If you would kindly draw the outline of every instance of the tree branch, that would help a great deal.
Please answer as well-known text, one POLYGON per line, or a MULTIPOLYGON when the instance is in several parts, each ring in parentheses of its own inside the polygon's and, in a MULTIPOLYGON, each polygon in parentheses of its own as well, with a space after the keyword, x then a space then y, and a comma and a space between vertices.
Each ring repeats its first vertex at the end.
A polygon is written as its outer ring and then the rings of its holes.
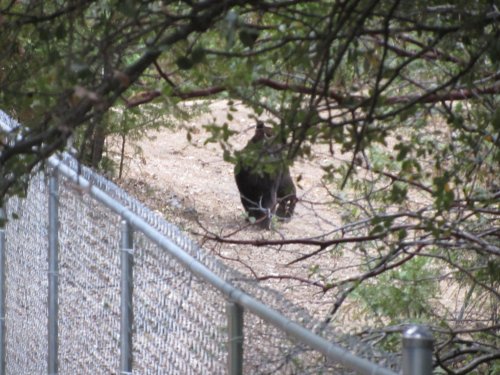
MULTIPOLYGON (((408 104, 413 102, 428 103, 436 103, 444 101, 455 101, 471 99, 481 95, 490 95, 500 93, 500 81, 493 85, 484 88, 464 89, 458 89, 443 93, 436 93, 427 95, 408 95, 396 96, 385 98, 381 105, 408 104)), ((313 89, 306 86, 285 83, 266 78, 261 78, 254 81, 253 85, 260 86, 265 86, 278 91, 289 91, 308 95, 313 93, 313 89)), ((218 94, 222 92, 227 91, 227 87, 221 86, 214 86, 201 89, 183 92, 176 88, 172 94, 173 97, 177 97, 183 100, 205 97, 218 94)), ((128 99, 124 99, 127 108, 135 107, 149 102, 162 95, 160 91, 154 90, 143 92, 128 99)), ((343 96, 337 93, 333 90, 328 90, 328 97, 337 101, 340 105, 350 103, 350 104, 366 102, 369 98, 360 96, 343 96)))

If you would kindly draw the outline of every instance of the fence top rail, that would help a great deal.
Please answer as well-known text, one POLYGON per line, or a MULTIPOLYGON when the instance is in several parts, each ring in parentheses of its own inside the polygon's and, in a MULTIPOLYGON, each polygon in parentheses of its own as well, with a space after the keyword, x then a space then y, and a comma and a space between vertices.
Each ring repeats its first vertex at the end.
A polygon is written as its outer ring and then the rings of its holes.
MULTIPOLYGON (((270 324, 280 329, 297 340, 322 353, 329 359, 361 374, 382 375, 396 375, 397 373, 376 364, 364 358, 359 357, 338 345, 334 344, 287 318, 275 310, 264 304, 243 291, 232 285, 207 267, 200 261, 185 251, 177 244, 158 230, 137 214, 88 180, 76 169, 67 164, 79 163, 67 153, 51 156, 48 160, 48 164, 55 170, 99 202, 123 218, 136 230, 141 232, 153 242, 167 252, 186 268, 225 295, 227 299, 238 304, 270 324)), ((0 110, 0 128, 8 132, 14 127, 21 126, 0 110)))

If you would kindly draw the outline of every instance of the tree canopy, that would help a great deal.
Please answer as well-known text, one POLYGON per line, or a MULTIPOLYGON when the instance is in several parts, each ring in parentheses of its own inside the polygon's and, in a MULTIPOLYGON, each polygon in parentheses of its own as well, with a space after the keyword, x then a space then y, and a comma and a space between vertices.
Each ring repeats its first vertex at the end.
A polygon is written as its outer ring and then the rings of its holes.
MULTIPOLYGON (((379 317, 380 331, 412 319, 432 324, 439 341, 435 349, 436 367, 453 374, 499 371, 500 255, 499 199, 500 151, 500 11, 494 1, 323 0, 209 0, 191 1, 73 0, 69 1, 7 0, 0 4, 0 107, 24 125, 0 136, 0 200, 22 192, 31 172, 42 166, 44 160, 74 138, 83 158, 98 166, 104 137, 112 132, 111 108, 130 115, 129 129, 133 129, 143 117, 173 112, 178 102, 194 98, 223 96, 252 106, 256 113, 269 113, 286 150, 289 162, 313 154, 315 147, 338 145, 351 157, 349 163, 324 165, 324 181, 331 194, 331 207, 342 212, 343 226, 338 232, 316 239, 286 239, 291 243, 302 243, 311 250, 307 256, 320 258, 336 245, 367 256, 356 278, 327 280, 318 287, 332 295, 332 308, 326 321, 331 320, 348 297, 365 302, 367 314, 379 317), (439 294, 440 283, 450 280, 461 287, 460 309, 437 308, 431 300, 439 294), (381 287, 397 279, 400 285, 393 289, 381 287), (409 304, 407 309, 394 309, 396 304, 409 304), (338 193, 347 187, 352 194, 338 193)), ((234 161, 227 124, 213 124, 211 140, 220 143, 227 161, 234 161)))

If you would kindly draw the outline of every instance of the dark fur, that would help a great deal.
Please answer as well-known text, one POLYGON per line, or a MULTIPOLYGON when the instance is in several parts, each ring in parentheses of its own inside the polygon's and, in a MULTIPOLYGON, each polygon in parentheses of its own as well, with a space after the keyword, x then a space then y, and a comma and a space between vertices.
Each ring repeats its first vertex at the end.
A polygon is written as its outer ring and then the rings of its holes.
POLYGON ((287 166, 283 164, 279 150, 279 145, 275 145, 271 127, 265 127, 262 122, 257 122, 255 134, 242 151, 243 154, 252 154, 251 158, 253 161, 250 165, 239 162, 235 168, 235 177, 243 206, 249 217, 255 219, 263 228, 270 228, 271 218, 275 214, 281 219, 289 219, 293 214, 296 202, 296 189, 287 166), (264 170, 266 164, 272 167, 270 171, 264 170), (264 166, 258 166, 263 161, 264 166))

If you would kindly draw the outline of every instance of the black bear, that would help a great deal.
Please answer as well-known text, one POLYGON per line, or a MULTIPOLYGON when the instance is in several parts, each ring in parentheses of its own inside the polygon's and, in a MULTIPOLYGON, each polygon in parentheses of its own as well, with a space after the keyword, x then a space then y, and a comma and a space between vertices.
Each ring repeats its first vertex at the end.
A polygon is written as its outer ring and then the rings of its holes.
POLYGON ((291 218, 297 201, 296 190, 288 166, 282 158, 281 145, 276 143, 271 128, 264 126, 263 122, 258 121, 254 135, 241 152, 235 168, 235 178, 243 206, 249 218, 253 218, 261 227, 269 229, 273 215, 283 220, 291 218))

